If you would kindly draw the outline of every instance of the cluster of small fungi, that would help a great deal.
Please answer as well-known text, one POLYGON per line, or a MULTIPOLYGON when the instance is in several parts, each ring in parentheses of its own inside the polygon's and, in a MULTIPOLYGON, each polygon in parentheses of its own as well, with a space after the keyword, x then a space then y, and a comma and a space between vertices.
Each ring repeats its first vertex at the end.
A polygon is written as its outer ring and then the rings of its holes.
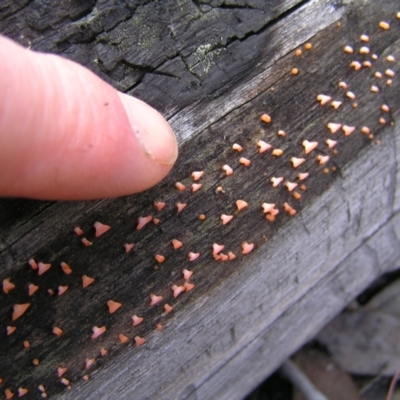
MULTIPOLYGON (((374 139, 374 134, 368 126, 354 126, 341 121, 339 117, 326 124, 324 137, 317 141, 304 139, 298 144, 291 147, 290 168, 296 171, 296 179, 289 180, 284 176, 268 176, 268 180, 271 190, 277 190, 281 188, 289 193, 292 200, 279 204, 275 202, 261 202, 258 206, 267 223, 272 223, 283 214, 293 217, 298 211, 297 205, 306 192, 310 173, 304 167, 306 160, 312 158, 324 175, 337 169, 332 160, 338 152, 339 142, 337 138, 340 133, 345 138, 355 134, 365 134, 370 140, 374 139)), ((386 56, 387 69, 372 71, 374 63, 380 56, 372 52, 369 47, 370 37, 364 32, 359 38, 359 43, 346 45, 342 51, 355 59, 349 59, 349 68, 354 70, 369 69, 377 82, 371 85, 370 92, 379 93, 382 85, 391 86, 396 75, 393 67, 396 60, 393 55, 386 56)), ((169 288, 171 297, 168 303, 162 294, 149 292, 146 302, 150 308, 161 304, 163 317, 173 312, 175 299, 195 289, 194 278, 194 268, 189 267, 202 255, 193 248, 187 255, 187 265, 181 269, 181 278, 176 280, 169 288)), ((30 283, 26 289, 26 295, 31 300, 14 304, 10 313, 10 319, 5 323, 2 341, 6 340, 18 330, 18 323, 24 319, 24 314, 28 313, 38 291, 47 290, 49 296, 68 296, 69 285, 61 284, 56 289, 43 289, 36 279, 36 283, 30 283)), ((208 247, 213 260, 221 262, 230 262, 255 250, 255 243, 243 240, 237 248, 228 248, 222 243, 209 243, 208 247)), ((229 151, 237 157, 237 165, 229 165, 223 162, 220 167, 225 179, 233 179, 240 169, 252 167, 252 159, 242 156, 246 146, 244 143, 234 143, 229 151)), ((30 387, 11 387, 5 377, 0 377, 0 384, 4 389, 5 398, 22 397, 33 390, 43 398, 48 396, 45 386, 40 381, 30 387)), ((74 274, 74 267, 63 261, 56 265, 31 258, 28 262, 29 267, 40 277, 48 272, 52 268, 59 268, 61 274, 69 275, 74 274)), ((202 182, 207 175, 207 170, 191 172, 190 189, 186 183, 175 182, 175 191, 193 193, 204 190, 202 182)), ((108 234, 112 227, 97 221, 94 225, 95 235, 90 241, 82 228, 75 226, 74 231, 80 239, 83 246, 90 247, 102 236, 108 234)), ((264 157, 268 161, 283 156, 284 150, 261 139, 250 145, 257 149, 257 157, 264 157)), ((236 213, 230 212, 222 213, 219 217, 221 226, 229 225, 242 212, 250 206, 245 198, 238 198, 235 202, 236 213)), ((96 357, 82 359, 83 380, 90 380, 89 372, 96 364, 97 358, 104 358, 112 350, 99 345, 96 357)), ((343 106, 343 99, 336 99, 328 93, 315 93, 315 101, 322 107, 338 110, 343 106)), ((69 367, 61 363, 54 372, 54 376, 62 386, 70 388, 72 379, 68 377, 69 367)), ((94 316, 91 332, 87 332, 87 340, 94 342, 108 333, 108 326, 97 324, 94 316)), ((137 219, 136 231, 147 229, 151 224, 158 225, 162 222, 158 216, 144 215, 137 219)), ((146 338, 136 335, 131 339, 126 333, 121 331, 114 340, 121 345, 132 342, 137 346, 146 344, 146 338)), ((337 84, 353 108, 357 108, 357 93, 351 89, 345 81, 339 81, 337 84)), ((84 274, 78 278, 82 289, 89 291, 96 286, 96 277, 84 274)), ((116 313, 125 305, 111 297, 104 306, 110 315, 116 313)), ((4 295, 9 295, 17 286, 10 275, 2 280, 2 290, 4 295)), ((260 116, 259 123, 265 130, 272 126, 273 117, 266 113, 260 116)), ((384 115, 390 112, 389 104, 382 103, 381 108, 383 115, 379 117, 379 123, 384 125, 389 121, 384 115)), ((159 215, 167 205, 166 201, 156 200, 153 204, 155 215, 159 215)), ((144 322, 145 316, 134 313, 131 317, 131 326, 136 327, 144 322)), ((151 255, 157 264, 156 269, 161 268, 166 259, 166 255, 161 253, 151 255)), ((51 332, 54 337, 63 338, 64 327, 55 323, 51 332)), ((121 251, 128 253, 135 249, 136 243, 121 243, 121 251)), ((188 202, 175 202, 176 214, 184 213, 188 202)), ((175 237, 170 244, 175 252, 184 245, 175 237)), ((390 30, 390 23, 381 21, 378 26, 383 30, 390 30)), ((223 183, 211 189, 217 193, 224 193, 223 183)), ((20 347, 29 350, 31 346, 30 340, 24 340, 20 347)), ((293 67, 291 71, 294 80, 302 71, 293 67)), ((44 361, 34 357, 31 361, 33 368, 44 361)), ((283 129, 277 132, 277 138, 284 138, 288 135, 283 129)), ((203 213, 196 217, 201 221, 206 221, 209 217, 203 213)), ((159 331, 164 327, 160 321, 154 326, 159 331)), ((304 47, 306 51, 311 51, 312 47, 311 43, 307 43, 304 47)), ((295 52, 296 57, 302 56, 302 50, 298 48, 295 52)), ((400 20, 400 13, 395 16, 400 20)))

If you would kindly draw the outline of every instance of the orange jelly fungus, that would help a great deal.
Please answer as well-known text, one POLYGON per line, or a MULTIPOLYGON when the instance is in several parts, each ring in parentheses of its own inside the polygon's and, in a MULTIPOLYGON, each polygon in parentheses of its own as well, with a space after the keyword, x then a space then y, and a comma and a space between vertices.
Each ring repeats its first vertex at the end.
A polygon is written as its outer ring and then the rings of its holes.
POLYGON ((317 95, 317 98, 316 98, 318 102, 320 102, 321 105, 324 105, 332 100, 332 98, 330 96, 322 94, 317 95))
POLYGON ((228 258, 229 260, 233 260, 237 257, 236 256, 232 251, 229 251, 228 254, 228 258))
POLYGON ((14 321, 23 315, 31 305, 30 303, 26 303, 22 304, 14 304, 13 306, 12 321, 14 321))
POLYGON ((203 221, 204 220, 206 219, 206 215, 204 214, 200 214, 198 217, 198 219, 203 221))
POLYGON ((242 157, 239 159, 239 163, 247 167, 251 165, 251 161, 248 159, 244 157, 242 157))
MULTIPOLYGON (((139 336, 135 336, 135 338, 134 338, 136 346, 140 346, 144 344, 146 341, 145 339, 139 336)), ((162 330, 162 325, 161 328, 162 330)))
POLYGON ((103 348, 101 348, 100 351, 101 356, 103 357, 108 353, 107 349, 103 348))
POLYGON ((136 326, 142 323, 144 319, 143 317, 140 317, 136 315, 134 315, 130 318, 132 318, 132 325, 135 326, 136 326))
POLYGON ((339 123, 329 123, 328 122, 327 127, 331 132, 333 134, 335 133, 340 129, 342 125, 339 123))
POLYGON ((129 340, 130 339, 126 336, 122 334, 119 334, 118 337, 121 343, 123 344, 128 342, 129 340))
POLYGON ((270 180, 272 184, 272 185, 274 188, 278 186, 284 179, 283 177, 272 177, 270 180))
POLYGON ((59 286, 58 289, 58 296, 61 296, 63 294, 68 290, 68 286, 59 286))
POLYGON ((191 189, 193 193, 199 190, 202 186, 202 184, 198 183, 194 183, 191 185, 191 189))
POLYGON ((292 157, 290 160, 294 168, 297 168, 305 162, 305 159, 303 158, 292 157))
POLYGON ((72 274, 72 270, 70 266, 66 263, 65 262, 61 262, 61 264, 60 262, 61 268, 66 275, 68 275, 72 274))
POLYGON ((186 292, 191 291, 195 286, 194 284, 187 282, 185 282, 183 286, 184 286, 186 292))
POLYGON ((285 185, 290 193, 292 191, 299 185, 297 183, 287 181, 286 183, 285 181, 285 185))
POLYGON ((29 392, 27 388, 23 388, 22 387, 18 388, 18 397, 22 397, 23 396, 29 392))
POLYGON ((74 230, 75 233, 79 236, 80 236, 85 232, 79 227, 75 227, 74 230))
POLYGON ((340 101, 333 101, 332 100, 331 105, 334 109, 338 109, 342 104, 342 102, 340 101))
POLYGON ((229 165, 225 164, 222 168, 225 172, 227 176, 229 176, 233 174, 233 170, 229 165))
POLYGON ((109 313, 112 314, 116 312, 122 305, 121 303, 112 300, 108 300, 110 301, 107 301, 107 305, 109 309, 109 313))
POLYGON ((11 278, 5 278, 2 283, 3 283, 3 289, 4 293, 8 293, 15 288, 15 284, 14 284, 11 282, 10 281, 11 278))
POLYGON ((344 125, 342 127, 343 133, 344 131, 345 136, 349 136, 350 134, 354 132, 355 128, 356 127, 344 125))
POLYGON ((283 150, 279 149, 275 149, 272 151, 272 155, 275 156, 279 157, 280 156, 283 154, 283 150))
POLYGON ((96 339, 97 338, 101 335, 106 331, 106 326, 99 327, 95 326, 91 328, 93 333, 91 337, 92 339, 96 339))
POLYGON ((17 328, 14 326, 7 326, 6 328, 7 336, 9 336, 16 331, 17 328))
POLYGON ((141 217, 138 218, 136 230, 140 230, 147 224, 152 221, 153 217, 150 215, 151 216, 141 217))
POLYGON ((164 307, 165 312, 168 313, 172 312, 173 311, 173 307, 168 304, 165 304, 164 307))
POLYGON ((183 245, 183 243, 176 239, 173 239, 171 242, 172 245, 175 250, 176 250, 182 247, 183 245))
POLYGON ((237 151, 240 152, 243 150, 242 146, 236 143, 235 142, 232 146, 232 149, 237 151))
POLYGON ((165 202, 157 201, 154 202, 154 207, 159 211, 161 211, 164 207, 165 209, 166 204, 165 202))
POLYGON ((125 252, 127 253, 131 251, 134 246, 134 243, 126 243, 125 245, 124 243, 125 252))
POLYGON ((25 340, 23 343, 24 348, 28 349, 29 347, 30 349, 30 345, 29 341, 25 340))
POLYGON ((11 390, 7 388, 6 390, 5 388, 5 392, 6 400, 9 400, 13 398, 14 394, 11 390))
POLYGON ((259 153, 263 153, 268 150, 272 147, 270 144, 265 142, 265 141, 259 140, 257 143, 258 148, 259 146, 259 153))
POLYGON ((188 257, 189 261, 193 262, 194 261, 200 256, 200 253, 189 252, 188 255, 188 257))
POLYGON ((35 270, 38 268, 36 261, 34 259, 30 259, 28 262, 28 263, 34 271, 35 270))
POLYGON ((95 232, 95 236, 96 238, 102 235, 112 228, 108 225, 102 224, 101 222, 97 221, 94 224, 95 232))
POLYGON ((233 215, 230 215, 222 214, 220 217, 221 220, 223 225, 225 225, 230 222, 233 218, 233 215))
POLYGON ((82 287, 85 288, 92 284, 93 283, 95 279, 90 277, 86 275, 83 275, 82 278, 82 287))
POLYGON ((154 306, 155 305, 163 300, 163 296, 159 295, 161 296, 154 295, 156 294, 151 294, 150 297, 150 306, 154 306))
POLYGON ((313 150, 317 148, 318 144, 318 142, 314 141, 315 142, 311 142, 307 140, 303 140, 302 144, 304 148, 305 153, 308 154, 313 151, 313 150))
POLYGON ((248 207, 248 203, 246 201, 242 200, 240 200, 240 199, 236 201, 236 205, 239 212, 240 211, 247 207, 248 207))
POLYGON ((299 180, 305 180, 307 177, 308 179, 309 173, 299 173, 297 176, 299 180))
POLYGON ((68 386, 70 385, 70 381, 68 379, 64 378, 63 377, 60 381, 63 385, 68 386))
POLYGON ((95 362, 95 359, 93 358, 90 359, 86 358, 85 361, 85 369, 89 369, 95 362))
POLYGON ((213 249, 213 255, 217 255, 219 253, 223 250, 225 246, 224 245, 220 245, 216 243, 213 243, 212 247, 213 249))
POLYGON ((271 117, 267 114, 262 114, 260 118, 261 120, 262 121, 266 123, 270 123, 272 121, 271 117))
POLYGON ((171 288, 173 292, 173 297, 176 298, 182 293, 186 290, 185 289, 184 286, 179 286, 174 284, 171 288))
POLYGON ((52 331, 54 335, 55 334, 57 336, 61 336, 63 332, 63 330, 62 329, 58 327, 54 327, 52 331))
POLYGON ((254 243, 243 242, 241 245, 242 249, 242 254, 247 254, 251 252, 254 248, 254 243))
POLYGON ((50 269, 52 264, 48 263, 39 262, 38 265, 38 275, 40 276, 50 269))
POLYGON ((156 257, 155 258, 158 263, 163 263, 165 260, 165 256, 158 254, 154 256, 156 257))
POLYGON ((295 215, 297 211, 293 208, 286 202, 284 204, 284 209, 290 216, 294 216, 295 215))
POLYGON ((182 203, 178 202, 177 204, 176 202, 177 212, 179 213, 183 211, 183 210, 187 205, 186 203, 182 203))
POLYGON ((326 143, 329 148, 333 148, 335 145, 336 147, 337 141, 329 139, 328 140, 327 138, 326 143))
POLYGON ((63 376, 68 369, 67 367, 58 367, 57 370, 57 374, 59 378, 63 376))
POLYGON ((304 46, 306 50, 311 50, 312 48, 312 44, 308 42, 308 44, 307 42, 304 46))
POLYGON ((193 274, 193 271, 192 271, 185 269, 181 272, 183 273, 183 277, 185 281, 189 280, 193 274))
POLYGON ((88 247, 92 245, 92 241, 91 243, 87 238, 82 238, 81 241, 86 247, 88 247))
POLYGON ((320 165, 322 165, 326 164, 329 160, 329 156, 318 155, 316 158, 316 159, 320 165))
POLYGON ((177 182, 176 181, 175 186, 179 191, 184 191, 186 189, 185 184, 184 186, 181 182, 177 182))
POLYGON ((204 172, 205 171, 194 171, 191 175, 192 179, 195 181, 197 181, 203 176, 204 172))

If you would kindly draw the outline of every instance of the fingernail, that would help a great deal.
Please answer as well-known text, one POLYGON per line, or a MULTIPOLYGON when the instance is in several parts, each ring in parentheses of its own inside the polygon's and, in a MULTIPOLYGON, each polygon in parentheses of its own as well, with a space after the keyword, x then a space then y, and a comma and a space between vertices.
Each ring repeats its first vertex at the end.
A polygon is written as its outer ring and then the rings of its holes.
POLYGON ((134 135, 135 135, 147 156, 159 163, 165 165, 173 165, 177 159, 178 153, 178 148, 176 138, 170 126, 160 113, 142 101, 123 93, 118 93, 127 115, 134 135))

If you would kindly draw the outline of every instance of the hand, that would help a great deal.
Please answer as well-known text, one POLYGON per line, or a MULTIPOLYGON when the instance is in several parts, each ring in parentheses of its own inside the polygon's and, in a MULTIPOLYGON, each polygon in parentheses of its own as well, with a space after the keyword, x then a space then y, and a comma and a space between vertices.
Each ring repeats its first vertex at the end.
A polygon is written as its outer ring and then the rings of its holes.
POLYGON ((118 92, 87 69, 73 62, 54 55, 37 53, 26 49, 0 35, 0 196, 25 197, 41 199, 77 200, 126 195, 147 189, 162 179, 172 167, 178 155, 176 139, 169 125, 159 113, 142 101, 118 92))

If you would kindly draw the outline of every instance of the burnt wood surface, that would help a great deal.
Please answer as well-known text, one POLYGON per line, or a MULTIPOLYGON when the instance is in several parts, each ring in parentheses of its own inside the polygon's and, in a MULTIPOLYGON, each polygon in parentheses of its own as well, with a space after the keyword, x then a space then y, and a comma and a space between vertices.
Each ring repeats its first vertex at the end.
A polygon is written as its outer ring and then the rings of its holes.
POLYGON ((352 1, 171 0, 161 1, 13 1, 6 0, 0 3, 0 32, 33 49, 59 54, 85 65, 116 88, 145 100, 164 114, 177 134, 181 154, 171 174, 159 186, 139 195, 89 202, 44 202, 19 199, 0 199, 0 282, 7 277, 17 286, 8 293, 0 292, 0 389, 18 394, 18 388, 29 388, 25 398, 42 398, 38 386, 43 385, 48 396, 70 399, 209 399, 241 399, 377 277, 400 266, 400 198, 398 161, 400 98, 399 92, 400 24, 398 2, 352 1), (170 286, 183 284, 182 269, 192 270, 195 288, 174 298, 170 286), (236 254, 235 261, 214 261, 211 247, 215 241, 236 254), (340 130, 333 135, 326 126, 330 121, 357 127, 348 137, 340 130), (281 157, 272 156, 271 150, 260 154, 256 143, 261 139, 284 151, 281 157), (317 103, 316 96, 322 92, 343 103, 338 109, 317 103), (276 203, 279 213, 273 222, 266 220, 261 203, 276 203), (192 194, 190 173, 204 169, 201 189, 192 194), (15 322, 10 320, 14 304, 31 303, 26 313, 15 322), (53 264, 41 277, 27 262, 31 259, 53 264), (110 231, 95 239, 93 224, 96 220, 111 225, 110 231), (138 217, 150 215, 161 220, 136 231, 138 217), (79 225, 93 245, 86 248, 73 229, 79 225), (302 140, 318 141, 318 148, 305 155, 302 140), (58 367, 68 368, 63 377, 72 383, 68 391, 57 376, 58 367), (92 326, 107 326, 107 331, 97 339, 91 339, 92 326), (111 316, 106 305, 111 298, 123 305, 111 316), (83 290, 81 283, 82 274, 96 278, 93 284, 83 290), (151 293, 164 296, 162 302, 150 308, 151 293), (253 252, 242 255, 243 241, 255 244, 253 252), (352 61, 372 62, 357 71, 349 66, 352 61), (133 328, 131 318, 134 313, 145 318, 143 323, 133 328), (292 168, 292 156, 307 159, 299 168, 292 168), (249 203, 247 208, 239 212, 234 202, 240 198, 249 203), (72 275, 65 275, 59 265, 63 261, 72 266, 72 275), (220 214, 234 215, 231 223, 221 225, 220 214), (283 210, 285 201, 298 212, 293 217, 283 210), (285 177, 277 188, 272 188, 270 177, 285 177), (40 286, 34 296, 28 296, 28 283, 40 286), (154 209, 155 200, 167 202, 162 212, 154 209), (176 237, 184 245, 175 251, 170 242, 176 237), (200 252, 199 259, 189 263, 187 253, 200 252), (235 172, 227 177, 221 167, 229 164, 235 172), (292 193, 284 185, 286 181, 299 183, 292 193), (264 112, 273 118, 268 125, 259 120, 264 112), (330 156, 326 165, 319 165, 316 156, 330 156), (147 339, 143 346, 135 346, 135 335, 147 339), (299 171, 311 174, 304 182, 297 179, 299 171), (68 286, 66 294, 56 296, 59 285, 68 286), (159 265, 153 257, 162 253, 167 260, 159 265), (252 161, 248 168, 238 162, 240 156, 252 161), (185 209, 177 214, 175 203, 188 203, 185 209), (244 146, 240 154, 231 149, 234 142, 244 146), (59 338, 51 332, 55 325, 64 331, 59 338), (129 254, 124 252, 124 243, 136 244, 129 254), (338 141, 333 149, 327 148, 326 138, 338 141), (173 184, 180 181, 187 189, 180 193, 173 184), (86 371, 85 360, 95 358, 95 364, 86 371), (368 46, 371 54, 359 54, 360 46, 368 46), (379 21, 388 21, 390 30, 379 28, 379 21), (121 345, 118 334, 127 335, 129 342, 121 345), (164 313, 164 303, 174 306, 172 313, 164 313), (360 131, 363 126, 368 126, 374 138, 360 131), (354 48, 353 55, 342 51, 347 44, 354 48), (355 101, 345 96, 348 89, 356 94, 355 101), (7 337, 7 326, 16 326, 16 331, 7 337), (359 35, 368 34, 370 42, 362 42, 359 35), (349 84, 346 90, 338 86, 339 80, 349 84), (100 348, 108 349, 107 356, 100 357, 100 348), (24 340, 30 341, 30 349, 23 348, 24 340), (381 109, 383 103, 389 105, 389 113, 381 109), (379 70, 383 78, 373 76, 379 70), (385 59, 392 54, 395 62, 385 59), (164 330, 155 329, 161 322, 164 330), (40 365, 31 364, 36 357, 40 365))

